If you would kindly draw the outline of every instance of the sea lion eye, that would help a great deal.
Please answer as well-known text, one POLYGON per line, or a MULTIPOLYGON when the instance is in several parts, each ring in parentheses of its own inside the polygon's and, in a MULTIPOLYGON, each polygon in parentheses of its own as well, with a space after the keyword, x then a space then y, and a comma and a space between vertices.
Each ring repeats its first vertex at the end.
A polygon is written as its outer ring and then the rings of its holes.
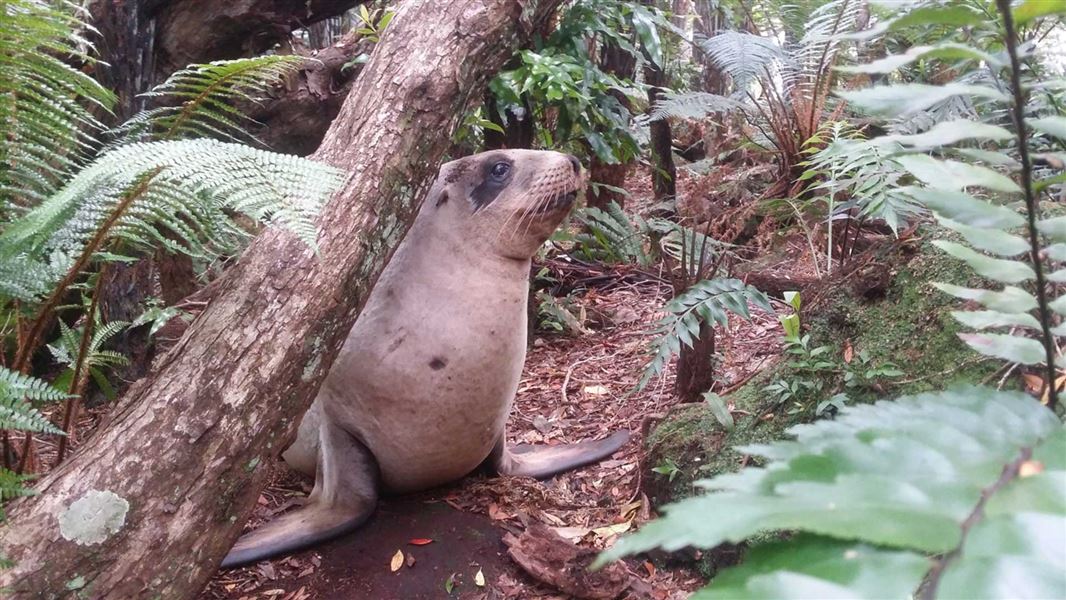
POLYGON ((505 162, 499 162, 494 164, 491 170, 491 174, 494 178, 499 179, 503 179, 509 173, 511 169, 511 165, 505 162))

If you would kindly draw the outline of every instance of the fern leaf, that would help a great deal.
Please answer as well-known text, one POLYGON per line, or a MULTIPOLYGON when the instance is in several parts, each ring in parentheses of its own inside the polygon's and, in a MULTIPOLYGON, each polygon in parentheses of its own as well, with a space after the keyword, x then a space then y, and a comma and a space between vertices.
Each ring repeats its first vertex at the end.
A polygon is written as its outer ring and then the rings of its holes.
POLYGON ((0 140, 0 184, 5 206, 30 206, 37 199, 52 193, 95 144, 92 136, 103 127, 92 115, 92 109, 109 109, 115 97, 86 74, 70 66, 64 58, 73 57, 73 62, 93 63, 90 44, 75 33, 88 27, 67 5, 37 0, 7 0, 0 9, 0 140))
POLYGON ((35 432, 43 432, 62 434, 49 420, 32 406, 30 402, 58 401, 67 398, 66 394, 42 380, 0 367, 0 429, 11 429, 35 432))
POLYGON ((701 39, 698 43, 713 64, 731 77, 737 90, 741 92, 746 91, 751 84, 763 78, 777 65, 788 61, 787 55, 777 44, 768 38, 748 33, 725 30, 712 37, 701 39))
POLYGON ((150 139, 169 140, 194 137, 219 138, 235 142, 253 138, 245 132, 242 123, 247 118, 233 106, 236 101, 258 101, 274 86, 299 69, 309 59, 292 55, 267 55, 257 57, 192 65, 173 74, 163 83, 143 96, 151 98, 174 98, 183 100, 175 106, 164 106, 143 111, 129 120, 118 132, 126 137, 147 134, 150 139))
POLYGON ((713 114, 734 112, 745 110, 745 106, 738 101, 719 95, 701 92, 680 92, 666 91, 661 95, 650 111, 648 119, 654 121, 668 118, 685 119, 701 119, 713 114))
POLYGON ((736 279, 713 279, 698 282, 684 292, 668 302, 666 306, 667 316, 660 320, 653 331, 657 336, 652 344, 651 359, 643 371, 637 390, 643 389, 651 379, 662 374, 667 364, 680 350, 682 344, 691 347, 698 336, 701 323, 727 325, 730 312, 749 320, 749 303, 768 312, 774 312, 767 296, 762 292, 736 279))

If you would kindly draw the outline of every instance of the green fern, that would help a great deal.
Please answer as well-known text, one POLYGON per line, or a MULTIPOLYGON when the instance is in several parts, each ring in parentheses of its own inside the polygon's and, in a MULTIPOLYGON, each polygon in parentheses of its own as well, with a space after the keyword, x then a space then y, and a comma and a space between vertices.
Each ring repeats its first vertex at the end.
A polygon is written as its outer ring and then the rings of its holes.
POLYGON ((67 394, 55 388, 46 382, 37 378, 12 371, 4 367, 0 367, 0 429, 11 429, 35 432, 62 433, 43 415, 32 406, 31 402, 55 402, 67 398, 67 394))
POLYGON ((0 133, 4 142, 0 145, 0 197, 5 198, 3 219, 8 219, 52 193, 96 146, 95 135, 104 128, 93 116, 93 110, 106 110, 114 103, 114 96, 85 74, 71 66, 66 59, 91 65, 95 60, 85 52, 86 43, 75 32, 90 29, 77 15, 71 14, 72 6, 37 0, 7 0, 0 9, 0 133))
POLYGON ((652 121, 670 118, 683 120, 690 119, 701 119, 717 113, 743 111, 749 110, 744 104, 736 100, 719 95, 702 92, 682 92, 666 91, 661 94, 646 118, 652 121))
POLYGON ((173 74, 163 83, 143 96, 166 101, 178 99, 180 104, 149 109, 136 114, 115 133, 135 139, 145 136, 151 140, 167 140, 193 137, 217 138, 238 142, 251 138, 242 124, 248 118, 233 105, 239 101, 258 101, 275 86, 300 69, 309 59, 294 55, 269 55, 257 57, 192 65, 173 74))
POLYGON ((711 37, 700 40, 699 45, 713 64, 731 77, 735 88, 742 95, 751 85, 769 76, 779 64, 786 62, 788 58, 785 52, 774 40, 758 35, 745 32, 725 30, 711 37))
POLYGON ((651 349, 652 358, 645 367, 637 387, 638 390, 643 389, 651 379, 662 374, 670 360, 681 351, 681 344, 691 347, 699 335, 701 323, 713 323, 727 326, 730 312, 750 320, 749 303, 768 312, 774 312, 767 296, 762 292, 736 279, 713 279, 700 281, 667 303, 665 309, 668 315, 659 321, 653 331, 656 336, 651 349))
POLYGON ((708 549, 725 542, 737 543, 763 532, 800 532, 790 540, 756 547, 743 566, 721 573, 697 598, 784 598, 840 597, 859 598, 911 597, 923 582, 930 587, 922 597, 964 598, 993 597, 1059 598, 1066 596, 1066 494, 1066 430, 1056 417, 1027 395, 970 387, 842 409, 839 418, 791 428, 795 440, 741 448, 742 453, 763 458, 767 464, 697 483, 711 492, 665 507, 666 516, 645 526, 638 534, 620 540, 599 562, 660 547, 673 551, 688 545, 708 549), (932 563, 925 554, 941 556, 932 563))
POLYGON ((581 251, 590 259, 611 263, 634 263, 644 267, 650 265, 655 257, 645 248, 646 237, 653 227, 649 222, 638 215, 629 217, 617 203, 612 201, 608 205, 605 210, 593 207, 588 207, 575 213, 575 218, 587 228, 587 232, 579 233, 575 238, 581 251))

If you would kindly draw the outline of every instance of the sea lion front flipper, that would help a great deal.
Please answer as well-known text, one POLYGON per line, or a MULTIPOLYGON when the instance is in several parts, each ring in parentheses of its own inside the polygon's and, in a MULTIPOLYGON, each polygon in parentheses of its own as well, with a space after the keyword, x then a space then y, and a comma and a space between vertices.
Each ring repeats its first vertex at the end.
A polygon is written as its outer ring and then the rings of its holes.
POLYGON ((376 461, 364 445, 338 426, 323 418, 319 427, 320 442, 317 459, 316 482, 307 505, 285 514, 240 538, 221 563, 221 568, 233 568, 302 549, 347 533, 362 524, 373 513, 378 497, 378 469, 376 461))
POLYGON ((590 441, 552 446, 520 445, 501 451, 494 449, 496 471, 501 475, 524 476, 542 479, 602 460, 615 452, 629 440, 629 431, 619 431, 602 440, 590 441))

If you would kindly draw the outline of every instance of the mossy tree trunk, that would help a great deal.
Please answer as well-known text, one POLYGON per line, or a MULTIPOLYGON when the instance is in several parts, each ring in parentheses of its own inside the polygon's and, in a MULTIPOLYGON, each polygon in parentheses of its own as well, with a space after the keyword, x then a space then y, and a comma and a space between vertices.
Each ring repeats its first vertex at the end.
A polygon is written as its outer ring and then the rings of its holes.
MULTIPOLYGON (((670 124, 667 119, 660 119, 650 122, 650 145, 652 156, 653 174, 652 172, 654 198, 657 203, 673 199, 676 195, 676 170, 673 159, 672 150, 672 134, 670 124)), ((654 105, 662 95, 662 87, 667 83, 665 74, 662 69, 648 62, 644 69, 645 82, 650 86, 648 90, 649 105, 654 105)))
POLYGON ((259 237, 220 283, 218 294, 154 373, 131 388, 95 436, 36 486, 37 496, 14 502, 0 536, 0 549, 16 566, 0 571, 0 585, 14 597, 195 598, 239 533, 269 474, 268 464, 292 437, 297 420, 308 407, 379 274, 414 215, 449 144, 449 136, 470 99, 480 99, 488 79, 526 36, 552 14, 561 0, 543 0, 535 5, 507 0, 439 4, 432 0, 411 0, 400 8, 315 156, 349 171, 351 177, 323 211, 318 256, 287 232, 269 230, 259 237))

